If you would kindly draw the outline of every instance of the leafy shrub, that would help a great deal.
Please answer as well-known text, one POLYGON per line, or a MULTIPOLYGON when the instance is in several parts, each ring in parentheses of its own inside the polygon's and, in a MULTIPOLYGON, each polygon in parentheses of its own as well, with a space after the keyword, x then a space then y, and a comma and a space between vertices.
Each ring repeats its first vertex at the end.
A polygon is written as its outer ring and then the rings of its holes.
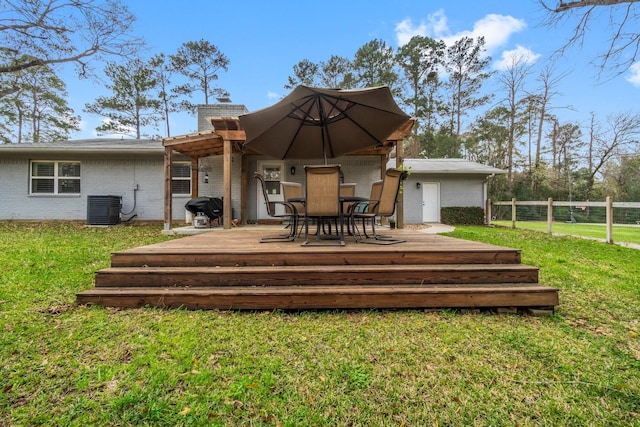
POLYGON ((441 222, 445 224, 454 225, 484 225, 484 210, 479 207, 443 207, 441 210, 441 222))

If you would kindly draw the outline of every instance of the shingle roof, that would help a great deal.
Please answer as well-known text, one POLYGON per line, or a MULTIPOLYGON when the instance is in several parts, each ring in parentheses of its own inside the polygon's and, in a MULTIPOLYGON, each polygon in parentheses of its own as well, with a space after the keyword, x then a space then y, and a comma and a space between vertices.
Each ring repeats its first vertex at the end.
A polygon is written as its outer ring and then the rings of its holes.
POLYGON ((114 139, 102 138, 100 139, 94 139, 74 140, 43 143, 5 144, 0 144, 0 152, 38 152, 42 151, 51 152, 84 152, 93 153, 116 152, 141 153, 151 153, 156 152, 161 153, 164 151, 162 141, 146 139, 142 140, 133 139, 114 139))
POLYGON ((495 174, 504 174, 508 171, 462 159, 405 159, 404 164, 406 168, 410 168, 413 173, 427 173, 450 174, 484 174, 488 175, 495 174))

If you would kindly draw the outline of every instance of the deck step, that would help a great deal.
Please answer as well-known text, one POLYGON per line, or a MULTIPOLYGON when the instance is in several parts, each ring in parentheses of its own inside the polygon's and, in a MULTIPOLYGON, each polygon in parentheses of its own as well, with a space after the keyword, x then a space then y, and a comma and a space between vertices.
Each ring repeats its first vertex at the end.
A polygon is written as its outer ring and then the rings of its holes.
POLYGON ((164 287, 187 286, 193 288, 208 286, 293 286, 301 285, 316 286, 339 284, 344 285, 362 285, 373 286, 391 283, 408 285, 472 283, 538 283, 538 269, 527 265, 495 264, 488 265, 460 264, 437 264, 433 265, 371 265, 289 266, 201 267, 113 267, 98 271, 95 280, 96 287, 164 287))
MULTIPOLYGON (((111 263, 112 267, 163 266, 279 266, 314 265, 381 265, 442 264, 517 264, 521 262, 520 250, 511 250, 484 251, 436 250, 429 251, 419 250, 413 250, 395 253, 389 253, 380 256, 370 251, 333 252, 306 249, 296 252, 275 251, 267 254, 261 252, 249 253, 239 253, 235 251, 206 253, 185 251, 179 252, 151 253, 119 252, 112 254, 111 263)), ((367 248, 375 245, 359 245, 367 248)))
POLYGON ((93 288, 77 294, 78 303, 134 308, 147 306, 162 307, 182 307, 192 309, 317 309, 414 308, 479 307, 485 308, 500 307, 555 307, 558 303, 557 289, 537 284, 521 283, 463 285, 439 284, 420 286, 397 284, 382 286, 273 286, 201 287, 197 288, 185 287, 158 288, 134 287, 93 288))

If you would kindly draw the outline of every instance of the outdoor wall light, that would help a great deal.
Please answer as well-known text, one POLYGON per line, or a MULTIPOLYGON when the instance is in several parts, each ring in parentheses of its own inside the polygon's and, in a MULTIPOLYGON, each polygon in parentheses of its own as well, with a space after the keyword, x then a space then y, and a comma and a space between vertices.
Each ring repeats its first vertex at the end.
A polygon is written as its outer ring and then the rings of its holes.
POLYGON ((419 189, 421 188, 421 184, 420 182, 416 182, 416 188, 419 189))
POLYGON ((206 184, 210 183, 209 182, 209 177, 208 173, 205 173, 203 178, 203 182, 206 184))
POLYGON ((296 169, 296 167, 295 166, 291 166, 290 170, 290 174, 293 175, 295 175, 296 169))

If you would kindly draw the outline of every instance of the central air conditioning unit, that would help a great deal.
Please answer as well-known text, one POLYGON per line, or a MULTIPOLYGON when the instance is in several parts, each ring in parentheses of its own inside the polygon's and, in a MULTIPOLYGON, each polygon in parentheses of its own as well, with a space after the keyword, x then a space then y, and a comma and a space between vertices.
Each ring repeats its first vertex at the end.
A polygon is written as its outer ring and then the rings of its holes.
POLYGON ((88 196, 87 205, 87 225, 116 225, 120 223, 120 213, 122 201, 121 196, 107 195, 103 196, 88 196))

